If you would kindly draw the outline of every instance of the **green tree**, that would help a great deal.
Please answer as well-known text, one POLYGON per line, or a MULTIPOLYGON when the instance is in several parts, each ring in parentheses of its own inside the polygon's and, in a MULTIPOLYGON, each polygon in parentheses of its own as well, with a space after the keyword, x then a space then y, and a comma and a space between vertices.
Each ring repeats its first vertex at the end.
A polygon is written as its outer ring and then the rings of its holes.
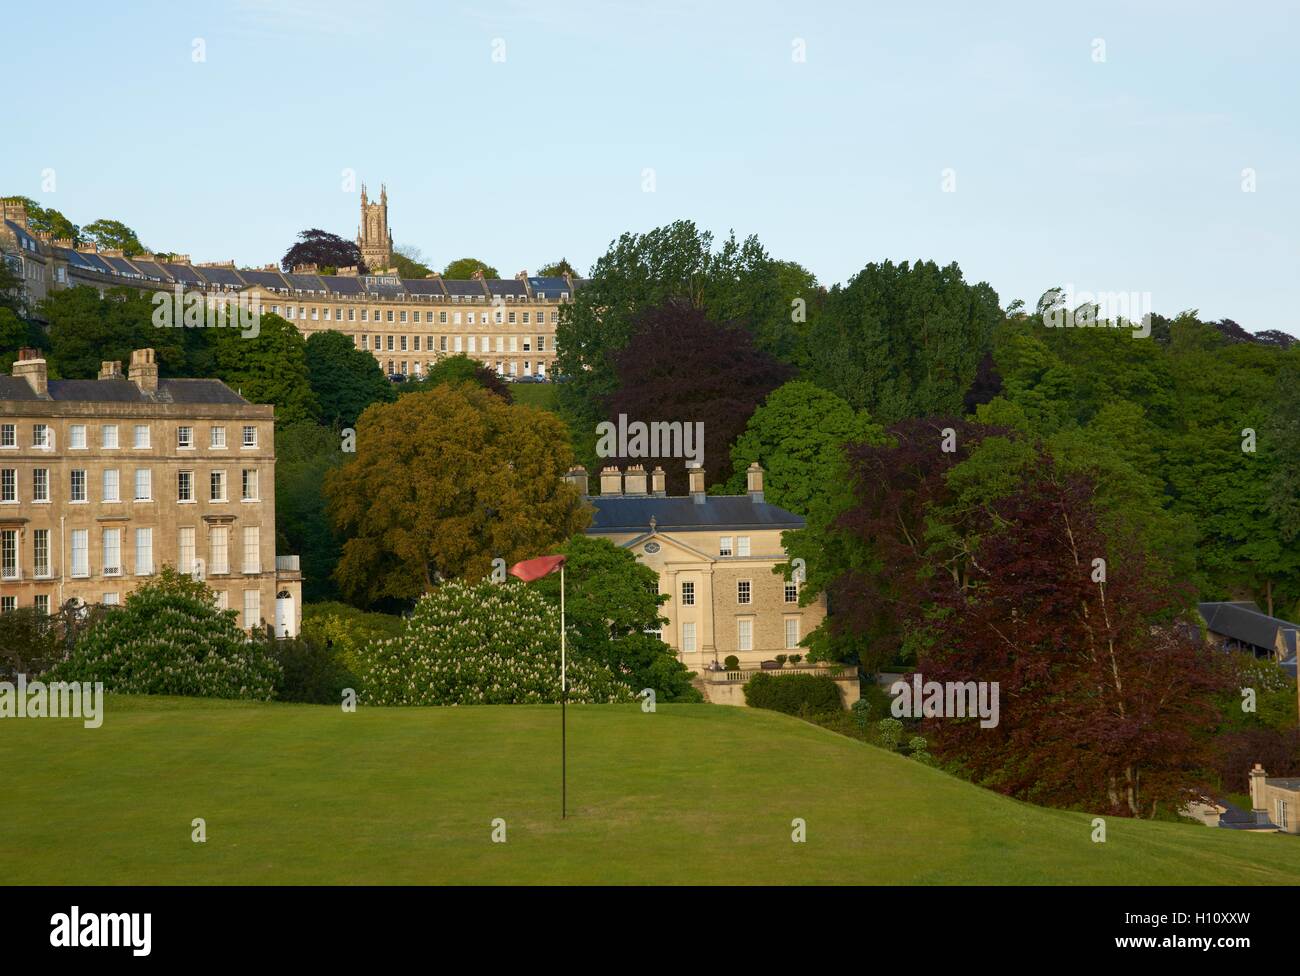
POLYGON ((995 328, 1002 318, 996 293, 986 284, 967 285, 956 263, 941 268, 933 262, 869 264, 846 285, 832 288, 826 299, 825 309, 808 332, 806 359, 814 379, 858 409, 868 408, 873 416, 885 424, 908 417, 959 414, 982 357, 991 345, 995 328))
POLYGON ((310 386, 319 404, 319 417, 326 426, 353 427, 361 413, 371 404, 377 402, 392 402, 396 397, 392 384, 384 375, 374 355, 355 347, 353 340, 341 332, 322 331, 313 333, 306 339, 304 353, 310 386))
POLYGON ((157 329, 152 323, 153 305, 149 294, 125 287, 110 289, 102 299, 96 290, 87 286, 51 292, 41 304, 41 314, 47 323, 51 364, 62 378, 97 378, 102 361, 129 363, 133 349, 154 348, 161 371, 168 376, 183 372, 187 359, 181 329, 157 329))
POLYGON ((27 213, 28 227, 32 232, 47 233, 58 239, 71 239, 74 245, 81 242, 81 229, 57 209, 44 207, 31 198, 23 196, 5 197, 6 200, 24 203, 27 213))
POLYGON ((567 259, 563 257, 557 261, 545 264, 537 270, 537 275, 541 277, 560 277, 566 275, 573 277, 580 277, 577 271, 575 270, 567 259))
POLYGON ((304 420, 282 426, 276 433, 275 501, 276 507, 277 552, 300 555, 303 574, 303 597, 306 602, 337 599, 337 588, 333 576, 341 554, 341 543, 333 531, 322 490, 327 474, 345 462, 341 433, 304 420))
POLYGON ((433 272, 424 262, 423 256, 418 248, 410 245, 399 245, 392 255, 391 263, 397 270, 400 277, 408 279, 419 279, 429 277, 433 272))
POLYGON ((494 371, 477 360, 463 353, 442 357, 419 380, 405 384, 402 393, 425 391, 444 384, 471 383, 496 395, 508 403, 514 402, 510 388, 494 371))
POLYGON ((120 249, 128 257, 144 253, 147 249, 140 241, 135 231, 120 221, 109 219, 99 219, 82 228, 82 235, 97 244, 100 248, 111 249, 120 249))
POLYGON ((546 551, 582 529, 590 517, 575 489, 561 479, 573 462, 559 419, 537 408, 508 405, 484 390, 458 383, 400 397, 394 404, 374 404, 358 421, 355 457, 326 477, 325 490, 333 523, 345 540, 336 577, 344 594, 361 605, 385 598, 411 601, 447 577, 478 578, 488 574, 496 557, 511 563, 546 551))
MULTIPOLYGON (((669 597, 658 592, 658 572, 638 561, 633 553, 606 540, 576 534, 558 550, 566 555, 566 615, 572 653, 608 667, 638 691, 653 687, 659 701, 700 701, 700 695, 691 685, 692 674, 678 661, 673 650, 657 634, 664 621, 658 609, 669 597)), ((553 574, 534 584, 558 607, 560 595, 559 575, 553 574)))
POLYGON ((21 348, 39 346, 42 338, 39 329, 26 319, 21 317, 11 308, 0 306, 0 373, 8 374, 21 348))
POLYGON ((486 279, 499 279, 500 275, 497 269, 476 258, 465 257, 450 262, 443 271, 443 278, 461 280, 471 278, 476 272, 481 271, 486 279))
POLYGON ((320 405, 312 388, 306 353, 306 342, 296 328, 278 315, 262 312, 259 333, 256 337, 245 338, 240 331, 232 329, 210 329, 214 374, 252 403, 274 404, 277 425, 316 420, 320 413, 320 405))
POLYGON ((816 499, 830 495, 843 446, 849 442, 881 442, 884 429, 872 423, 865 411, 855 411, 843 399, 805 380, 792 380, 773 391, 755 411, 744 430, 731 449, 733 475, 724 488, 725 494, 740 494, 746 490, 746 468, 755 461, 765 469, 765 500, 806 517, 816 499))

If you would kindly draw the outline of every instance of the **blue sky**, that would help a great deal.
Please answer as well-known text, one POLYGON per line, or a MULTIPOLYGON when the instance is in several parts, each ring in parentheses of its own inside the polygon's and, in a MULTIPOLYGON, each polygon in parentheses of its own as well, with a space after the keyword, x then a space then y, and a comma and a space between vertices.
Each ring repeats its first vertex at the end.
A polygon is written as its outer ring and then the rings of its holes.
POLYGON ((774 256, 800 261, 827 284, 845 281, 870 260, 957 260, 969 280, 988 280, 1004 303, 1062 284, 1093 291, 1149 292, 1155 311, 1233 318, 1250 330, 1300 330, 1289 296, 1300 261, 1300 70, 1296 56, 1300 15, 1283 4, 1091 3, 1054 11, 1045 3, 601 2, 471 4, 235 1, 231 2, 17 4, 5 14, 8 112, 0 156, 0 192, 27 194, 85 224, 101 216, 123 219, 152 247, 189 253, 196 260, 275 261, 305 226, 356 235, 358 196, 341 190, 344 169, 375 190, 387 182, 395 242, 416 245, 435 267, 462 255, 480 256, 509 276, 565 254, 583 272, 617 235, 687 217, 718 233, 757 234, 774 256), (1245 169, 1255 171, 1256 192, 1241 191, 1245 169), (194 38, 202 38, 207 60, 193 61, 194 38), (42 192, 46 169, 54 170, 55 191, 42 192), (948 169, 955 172, 956 192, 941 189, 948 169), (805 43, 806 61, 791 57, 797 38, 805 43), (642 190, 646 169, 654 170, 654 193, 642 190))

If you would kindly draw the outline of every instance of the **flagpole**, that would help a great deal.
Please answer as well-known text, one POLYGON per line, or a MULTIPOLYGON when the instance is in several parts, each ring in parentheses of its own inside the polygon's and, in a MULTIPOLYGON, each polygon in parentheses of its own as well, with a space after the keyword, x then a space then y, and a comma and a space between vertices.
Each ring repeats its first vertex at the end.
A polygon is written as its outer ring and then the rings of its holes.
POLYGON ((565 608, 565 567, 562 562, 560 566, 561 580, 561 693, 562 717, 562 820, 567 817, 567 682, 565 608))

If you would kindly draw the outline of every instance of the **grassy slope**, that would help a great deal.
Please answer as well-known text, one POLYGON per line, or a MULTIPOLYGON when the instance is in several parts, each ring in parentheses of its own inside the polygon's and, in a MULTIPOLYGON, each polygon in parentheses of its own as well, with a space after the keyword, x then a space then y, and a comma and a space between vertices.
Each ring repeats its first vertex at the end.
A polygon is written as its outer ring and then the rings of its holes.
POLYGON ((515 403, 531 405, 554 411, 556 407, 556 386, 552 383, 539 383, 537 384, 510 384, 509 388, 515 403))
POLYGON ((346 716, 338 708, 111 697, 103 728, 85 731, 77 721, 9 720, 0 731, 0 768, 7 770, 0 802, 0 851, 6 883, 455 883, 459 882, 1040 883, 1300 883, 1300 844, 1292 837, 1246 835, 1191 825, 1110 820, 1107 844, 1090 842, 1090 817, 1019 804, 912 762, 778 714, 705 705, 662 706, 653 716, 632 705, 570 708, 570 820, 558 819, 558 710, 546 706, 443 709, 370 709, 346 716), (490 843, 491 820, 507 820, 508 844, 490 843), (189 841, 193 817, 207 820, 207 845, 189 841), (807 820, 807 844, 789 841, 793 817, 807 820))

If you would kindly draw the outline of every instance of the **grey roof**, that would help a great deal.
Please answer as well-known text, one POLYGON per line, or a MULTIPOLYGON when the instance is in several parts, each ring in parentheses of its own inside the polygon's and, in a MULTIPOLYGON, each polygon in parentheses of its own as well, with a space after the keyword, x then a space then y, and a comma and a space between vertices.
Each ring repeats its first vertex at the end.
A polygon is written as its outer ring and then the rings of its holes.
POLYGON ((361 293, 361 284, 358 278, 349 276, 321 276, 320 279, 331 294, 348 295, 357 295, 361 293))
POLYGON ((132 264, 144 274, 149 277, 157 279, 161 281, 170 280, 170 276, 155 262, 138 259, 132 259, 132 264))
POLYGON ((484 283, 478 279, 443 279, 448 294, 455 295, 485 296, 484 283))
POLYGON ((78 252, 83 260, 92 270, 107 274, 114 274, 113 270, 104 260, 101 256, 93 252, 78 252))
POLYGON ((731 496, 705 496, 704 502, 696 503, 691 496, 622 496, 592 496, 588 499, 597 510, 588 533, 646 531, 653 516, 658 530, 741 529, 796 529, 805 527, 805 519, 770 503, 754 501, 749 495, 731 496))
POLYGON ((534 293, 540 292, 549 297, 553 296, 558 298, 561 292, 567 293, 573 291, 566 278, 556 276, 546 277, 533 276, 527 280, 534 293))
POLYGON ((194 269, 210 283, 244 288, 245 283, 238 273, 233 269, 228 267, 214 267, 205 266, 194 269))
POLYGON ((423 279, 401 279, 404 287, 408 293, 423 295, 441 295, 446 294, 440 279, 427 278, 423 279))
POLYGON ((518 295, 522 296, 528 293, 524 282, 517 279, 491 279, 486 282, 491 295, 518 295))
POLYGON ((203 281, 195 272, 192 267, 173 263, 162 262, 161 267, 174 281, 184 284, 202 285, 203 281))
POLYGON ((1274 650, 1279 629, 1283 632, 1283 639, 1288 648, 1294 647, 1297 641, 1296 634, 1300 627, 1293 623, 1264 614, 1255 603, 1249 601, 1199 602, 1198 609, 1210 632, 1256 647, 1274 650))
POLYGON ((249 270, 241 270, 240 275, 252 286, 281 290, 286 289, 288 285, 280 272, 249 270))
MULTIPOLYGON (((48 381, 49 398, 54 401, 71 402, 108 402, 131 403, 155 402, 193 404, 248 404, 246 400, 229 388, 224 382, 214 379, 160 379, 157 394, 151 396, 144 393, 128 378, 111 379, 73 379, 48 381)), ((0 376, 0 400, 34 401, 39 399, 24 377, 0 376)))
POLYGON ((325 292, 325 285, 320 276, 312 274, 298 274, 288 273, 283 276, 289 283, 291 287, 302 291, 319 292, 325 292))
POLYGON ((38 247, 38 243, 35 237, 18 224, 10 220, 5 220, 4 223, 14 234, 20 242, 26 241, 29 249, 38 247))

